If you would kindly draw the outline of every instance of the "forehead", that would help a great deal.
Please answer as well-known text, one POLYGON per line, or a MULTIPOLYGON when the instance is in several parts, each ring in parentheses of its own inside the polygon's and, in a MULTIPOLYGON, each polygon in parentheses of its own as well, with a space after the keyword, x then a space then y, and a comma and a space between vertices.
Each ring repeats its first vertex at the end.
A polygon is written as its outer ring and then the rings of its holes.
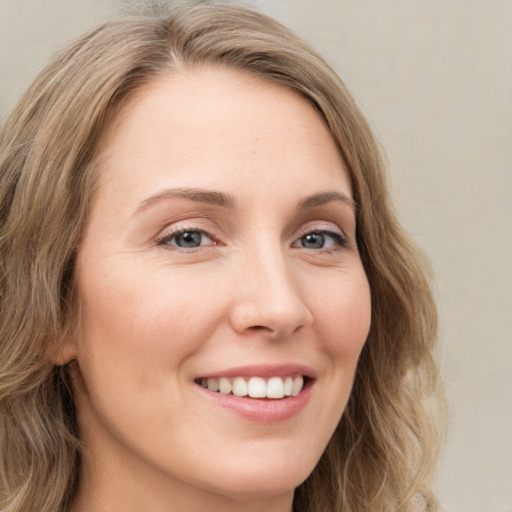
POLYGON ((340 153, 323 119, 309 102, 291 89, 247 73, 220 68, 199 68, 181 71, 161 77, 137 91, 122 104, 108 127, 100 148, 100 184, 115 180, 118 186, 126 185, 144 187, 145 180, 162 181, 161 186, 168 186, 163 181, 173 180, 175 186, 188 186, 191 177, 199 181, 194 184, 215 188, 220 184, 232 185, 241 181, 249 186, 258 186, 262 174, 269 173, 276 178, 290 177, 298 190, 308 182, 328 189, 341 180, 346 191, 350 191, 350 184, 340 153))

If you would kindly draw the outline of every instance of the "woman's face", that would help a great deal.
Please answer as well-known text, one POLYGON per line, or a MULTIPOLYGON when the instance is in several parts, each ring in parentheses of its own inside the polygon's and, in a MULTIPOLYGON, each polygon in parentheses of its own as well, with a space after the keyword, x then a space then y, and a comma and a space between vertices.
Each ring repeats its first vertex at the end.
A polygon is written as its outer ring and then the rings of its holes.
POLYGON ((104 139, 100 153, 98 185, 77 260, 77 275, 81 304, 80 336, 66 348, 77 361, 74 376, 79 425, 84 451, 81 488, 108 499, 125 500, 124 510, 138 510, 167 492, 178 510, 209 497, 212 501, 290 500, 294 489, 311 473, 340 419, 350 393, 357 362, 370 326, 370 292, 355 241, 356 225, 350 180, 330 133, 314 108, 292 90, 240 73, 215 68, 185 71, 160 79, 134 94, 117 114, 104 139))

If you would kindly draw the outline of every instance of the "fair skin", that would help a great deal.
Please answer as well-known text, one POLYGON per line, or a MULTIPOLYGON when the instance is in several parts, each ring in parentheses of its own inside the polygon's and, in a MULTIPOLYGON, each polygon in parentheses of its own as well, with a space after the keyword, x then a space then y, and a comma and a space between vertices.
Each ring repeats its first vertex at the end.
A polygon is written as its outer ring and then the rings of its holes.
POLYGON ((311 473, 339 421, 350 394, 357 361, 370 327, 370 292, 355 240, 356 226, 351 187, 345 167, 328 129, 314 108, 293 91, 243 73, 214 68, 178 71, 136 91, 121 107, 102 142, 97 189, 77 260, 77 280, 81 303, 80 335, 63 347, 62 360, 76 359, 73 375, 83 456, 78 491, 70 509, 74 512, 166 512, 291 511, 294 489, 311 473), (237 377, 253 390, 263 382, 265 397, 236 396, 231 389, 215 391, 215 383, 231 386, 237 377))

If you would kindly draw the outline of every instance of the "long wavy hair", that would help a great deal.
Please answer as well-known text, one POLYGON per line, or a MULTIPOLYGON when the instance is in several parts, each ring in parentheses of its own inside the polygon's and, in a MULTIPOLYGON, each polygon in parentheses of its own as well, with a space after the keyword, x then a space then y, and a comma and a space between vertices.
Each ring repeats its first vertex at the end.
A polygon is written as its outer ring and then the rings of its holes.
POLYGON ((67 366, 52 365, 50 355, 64 338, 75 334, 77 315, 74 263, 94 188, 94 162, 101 137, 120 103, 135 90, 158 77, 183 68, 205 65, 222 66, 247 72, 295 90, 313 105, 325 120, 347 166, 357 206, 357 242, 372 294, 371 330, 359 361, 351 396, 337 429, 312 474, 294 493, 294 512, 390 512, 433 511, 438 509, 432 485, 440 431, 437 426, 443 401, 435 354, 437 317, 429 283, 428 265, 400 226, 391 205, 380 148, 368 125, 340 78, 310 46, 273 19, 241 5, 211 2, 196 2, 119 16, 70 43, 37 77, 0 129, 0 481, 1 508, 6 512, 64 512, 80 478, 80 451, 73 397, 67 366))

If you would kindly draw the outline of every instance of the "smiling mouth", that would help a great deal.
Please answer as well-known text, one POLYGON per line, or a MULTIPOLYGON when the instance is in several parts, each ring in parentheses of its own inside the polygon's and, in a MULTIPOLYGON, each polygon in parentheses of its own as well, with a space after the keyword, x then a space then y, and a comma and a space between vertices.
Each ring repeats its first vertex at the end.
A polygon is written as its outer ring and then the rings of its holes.
POLYGON ((225 395, 233 395, 241 397, 246 397, 264 399, 281 399, 298 395, 307 383, 309 379, 301 375, 290 375, 283 377, 277 376, 266 378, 257 376, 249 377, 238 377, 230 378, 226 377, 212 378, 199 378, 195 380, 195 383, 208 390, 225 395))

